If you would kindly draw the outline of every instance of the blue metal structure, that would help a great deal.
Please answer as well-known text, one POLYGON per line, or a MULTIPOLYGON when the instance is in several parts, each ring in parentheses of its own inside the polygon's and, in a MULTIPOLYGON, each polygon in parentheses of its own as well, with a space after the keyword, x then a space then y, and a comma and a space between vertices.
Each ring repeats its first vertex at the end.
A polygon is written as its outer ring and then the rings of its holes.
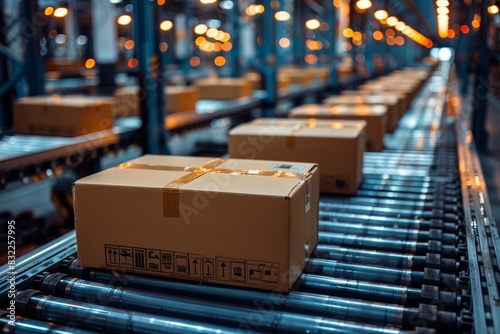
POLYGON ((166 104, 164 92, 164 80, 160 74, 161 56, 158 46, 160 41, 159 20, 160 11, 158 10, 156 2, 136 0, 133 0, 134 16, 133 22, 136 39, 142 42, 137 44, 137 55, 139 72, 138 77, 140 89, 140 105, 142 124, 141 128, 143 153, 158 154, 166 153, 165 116, 166 104))

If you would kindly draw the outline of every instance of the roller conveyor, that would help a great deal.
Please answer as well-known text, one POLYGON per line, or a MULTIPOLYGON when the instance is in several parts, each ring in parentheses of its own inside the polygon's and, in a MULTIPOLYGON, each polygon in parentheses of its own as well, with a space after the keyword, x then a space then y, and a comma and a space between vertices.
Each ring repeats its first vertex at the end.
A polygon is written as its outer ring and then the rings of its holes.
MULTIPOLYGON (((449 65, 443 63, 420 93, 394 133, 386 135, 384 152, 366 152, 364 164, 365 179, 356 197, 322 195, 320 201, 319 243, 292 291, 287 294, 198 283, 80 267, 77 260, 74 233, 62 238, 19 261, 18 288, 18 307, 19 323, 33 323, 39 333, 59 330, 63 333, 68 322, 81 331, 203 333, 248 332, 311 333, 450 333, 462 332, 494 333, 499 331, 498 305, 494 303, 497 297, 498 257, 489 255, 498 253, 498 233, 491 218, 484 224, 467 199, 476 198, 473 203, 487 205, 483 198, 464 185, 478 178, 465 175, 462 166, 470 156, 457 149, 463 139, 442 113, 449 65)), ((6 292, 7 284, 0 283, 0 292, 6 292)))

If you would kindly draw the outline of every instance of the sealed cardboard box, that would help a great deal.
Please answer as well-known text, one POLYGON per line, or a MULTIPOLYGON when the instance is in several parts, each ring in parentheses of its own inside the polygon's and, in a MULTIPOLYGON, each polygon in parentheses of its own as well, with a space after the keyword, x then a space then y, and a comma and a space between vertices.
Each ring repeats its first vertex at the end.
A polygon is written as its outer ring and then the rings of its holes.
MULTIPOLYGON (((400 110, 402 116, 410 107, 413 100, 414 96, 416 96, 415 90, 413 87, 403 86, 396 86, 393 84, 388 84, 371 82, 363 84, 358 87, 359 91, 363 92, 368 92, 375 95, 387 93, 403 94, 405 97, 405 102, 403 105, 403 110, 400 110)), ((361 94, 367 94, 363 93, 361 94)))
MULTIPOLYGON (((164 90, 167 108, 166 113, 170 114, 172 113, 188 111, 194 111, 196 108, 196 103, 198 99, 198 91, 196 87, 192 86, 167 86, 164 90)), ((114 94, 115 110, 116 114, 123 117, 128 116, 137 116, 140 114, 139 109, 140 108, 139 87, 135 86, 130 86, 117 89, 114 94)))
POLYGON ((252 84, 245 79, 239 78, 206 78, 204 79, 200 79, 195 82, 199 92, 199 99, 225 100, 237 99, 240 98, 250 96, 252 92, 252 84))
POLYGON ((388 132, 392 132, 396 129, 399 118, 399 116, 402 112, 399 109, 403 107, 398 103, 398 98, 395 96, 382 96, 350 95, 352 96, 344 95, 338 95, 334 96, 330 96, 323 100, 323 104, 328 106, 345 105, 357 105, 361 104, 372 105, 383 105, 387 107, 387 119, 386 128, 388 132))
POLYGON ((311 73, 312 77, 314 81, 318 81, 322 83, 328 83, 330 79, 330 71, 328 68, 322 67, 309 67, 305 69, 305 70, 311 73))
POLYGON ((366 121, 365 137, 366 139, 366 151, 382 151, 384 144, 384 136, 386 131, 387 107, 382 105, 340 105, 332 107, 314 104, 304 105, 291 109, 289 114, 289 118, 311 119, 344 120, 361 120, 366 121))
POLYGON ((77 181, 73 188, 79 264, 86 267, 113 269, 182 279, 288 292, 301 273, 317 242, 318 224, 319 178, 316 165, 311 163, 207 158, 147 155, 116 167, 92 175, 77 181))
MULTIPOLYGON (((253 90, 262 90, 266 88, 263 86, 264 82, 264 81, 261 74, 259 73, 253 72, 249 72, 245 74, 245 79, 249 81, 251 84, 253 90)), ((289 77, 281 75, 277 75, 276 78, 277 86, 278 90, 284 90, 288 88, 290 84, 290 80, 289 77)))
POLYGON ((354 194, 362 180, 363 155, 365 146, 364 129, 366 125, 366 121, 341 121, 286 119, 258 119, 252 122, 240 125, 229 132, 229 153, 232 158, 261 159, 273 159, 289 161, 302 161, 318 163, 320 172, 320 190, 324 192, 344 194, 354 194))
POLYGON ((107 98, 98 98, 83 96, 43 96, 39 97, 28 97, 17 101, 14 106, 14 125, 17 133, 24 134, 59 136, 72 137, 109 129, 113 127, 113 103, 111 99, 107 98))

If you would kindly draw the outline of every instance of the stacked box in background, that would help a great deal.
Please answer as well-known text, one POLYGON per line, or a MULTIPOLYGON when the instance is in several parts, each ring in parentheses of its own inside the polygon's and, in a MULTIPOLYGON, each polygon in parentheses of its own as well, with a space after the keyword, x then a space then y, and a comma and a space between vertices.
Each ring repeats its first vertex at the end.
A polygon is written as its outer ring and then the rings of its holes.
MULTIPOLYGON (((246 123, 232 129, 229 134, 229 155, 233 158, 256 159, 274 159, 288 161, 299 161, 314 162, 319 164, 321 184, 320 188, 322 192, 346 194, 354 194, 362 180, 363 154, 365 150, 365 121, 338 121, 316 120, 312 121, 297 119, 257 119, 252 122, 246 123)), ((297 170, 294 165, 290 163, 290 170, 297 170)))
POLYGON ((14 124, 16 132, 22 134, 60 136, 71 137, 78 136, 113 128, 113 102, 111 98, 100 98, 84 96, 69 96, 45 96, 24 98, 16 102, 14 106, 14 124))
MULTIPOLYGON (((196 109, 196 103, 198 100, 198 91, 196 87, 190 86, 167 86, 164 90, 167 108, 165 112, 169 114, 178 112, 193 111, 196 109)), ((139 87, 135 86, 131 86, 127 87, 123 87, 116 90, 114 94, 115 112, 118 116, 136 116, 140 115, 139 110, 140 106, 139 87)))
POLYGON ((319 175, 316 164, 299 162, 266 161, 165 156, 145 156, 79 180, 74 184, 75 218, 79 265, 87 267, 113 269, 190 280, 288 292, 301 273, 317 242, 318 229, 319 175))
POLYGON ((199 99, 222 100, 228 100, 251 96, 252 92, 252 84, 247 80, 243 78, 206 78, 202 79, 198 79, 195 84, 199 93, 199 99))

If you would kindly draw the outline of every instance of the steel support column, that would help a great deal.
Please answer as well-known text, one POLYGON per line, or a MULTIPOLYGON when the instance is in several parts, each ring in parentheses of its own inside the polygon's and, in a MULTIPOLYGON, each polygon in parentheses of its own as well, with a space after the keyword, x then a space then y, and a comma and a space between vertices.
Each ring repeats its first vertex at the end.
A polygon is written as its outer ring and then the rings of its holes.
POLYGON ((276 82, 277 64, 276 49, 277 51, 276 42, 276 22, 274 15, 276 11, 272 5, 273 0, 266 0, 262 2, 266 10, 262 13, 263 19, 264 34, 262 35, 263 39, 263 47, 262 45, 263 56, 262 60, 264 65, 264 70, 266 97, 266 102, 265 113, 266 117, 272 117, 274 114, 274 110, 276 102, 277 92, 276 82))
POLYGON ((293 58, 293 64, 297 66, 301 66, 305 63, 304 59, 305 53, 306 29, 305 25, 306 19, 305 13, 306 9, 305 1, 301 0, 294 0, 293 9, 293 38, 292 42, 293 58))
POLYGON ((230 50, 229 55, 230 77, 237 77, 241 76, 240 51, 241 51, 240 34, 241 30, 240 15, 240 5, 238 1, 233 1, 233 8, 227 12, 229 19, 231 23, 231 37, 232 43, 234 47, 230 50))
POLYGON ((336 20, 336 9, 331 2, 326 5, 326 15, 327 13, 326 21, 328 25, 327 38, 328 44, 329 42, 327 51, 330 57, 330 64, 329 68, 330 72, 329 82, 330 90, 333 91, 337 88, 338 82, 338 77, 337 68, 338 62, 336 58, 335 51, 337 37, 336 20))
POLYGON ((487 150, 488 135, 485 128, 485 124, 487 115, 488 100, 488 96, 490 53, 488 43, 488 31, 490 18, 490 14, 487 12, 487 8, 490 2, 483 0, 481 4, 481 23, 479 35, 479 42, 476 46, 479 51, 479 58, 474 85, 474 108, 472 114, 471 128, 478 151, 483 152, 487 150))
POLYGON ((45 95, 44 78, 44 60, 40 53, 40 40, 42 36, 42 21, 37 22, 38 1, 23 0, 22 17, 22 34, 26 41, 25 48, 25 58, 26 80, 28 87, 28 95, 30 96, 45 95))
POLYGON ((140 88, 140 105, 142 124, 141 128, 143 153, 158 154, 164 154, 166 151, 166 141, 165 118, 166 103, 163 91, 163 80, 160 74, 161 55, 159 50, 160 34, 159 23, 160 25, 160 12, 156 2, 136 0, 132 0, 134 12, 133 22, 136 39, 137 56, 139 64, 139 71, 138 76, 140 88))

